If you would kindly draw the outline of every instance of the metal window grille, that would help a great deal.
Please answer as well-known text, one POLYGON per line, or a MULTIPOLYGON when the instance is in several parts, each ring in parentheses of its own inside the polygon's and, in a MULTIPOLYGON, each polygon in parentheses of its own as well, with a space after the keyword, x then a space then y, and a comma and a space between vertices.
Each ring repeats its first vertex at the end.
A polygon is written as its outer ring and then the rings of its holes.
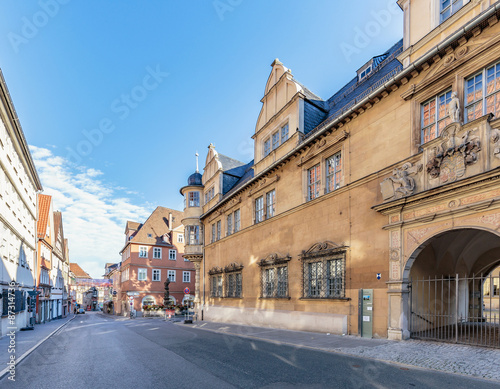
POLYGON ((223 280, 222 275, 218 275, 220 276, 217 276, 217 296, 222 297, 223 295, 223 280))
POLYGON ((308 200, 312 200, 318 197, 319 197, 320 193, 321 179, 320 164, 317 164, 317 165, 309 169, 308 170, 307 176, 308 182, 308 200))
POLYGON ((336 253, 325 253, 325 255, 315 255, 309 258, 303 256, 303 298, 345 298, 345 253, 336 253))
POLYGON ((271 254, 265 259, 260 260, 258 264, 261 268, 261 298, 288 298, 288 263, 292 257, 288 256, 284 256, 277 254, 271 254))
POLYGON ((242 295, 242 275, 241 271, 236 273, 231 273, 226 275, 226 297, 240 298, 242 295))
POLYGON ((326 168, 327 174, 326 178, 327 182, 327 193, 339 188, 340 187, 342 166, 342 161, 341 152, 339 152, 327 159, 326 164, 326 168))

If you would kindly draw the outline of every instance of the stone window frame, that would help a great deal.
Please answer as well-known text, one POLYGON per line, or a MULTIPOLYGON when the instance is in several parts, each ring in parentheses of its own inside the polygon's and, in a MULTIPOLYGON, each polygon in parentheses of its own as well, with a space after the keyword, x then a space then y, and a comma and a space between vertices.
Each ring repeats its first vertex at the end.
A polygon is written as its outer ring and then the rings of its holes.
POLYGON ((420 135, 421 144, 427 143, 439 137, 441 132, 447 125, 451 124, 451 120, 449 116, 448 107, 449 103, 451 100, 452 89, 449 87, 426 100, 420 104, 421 109, 420 117, 421 121, 420 125, 421 131, 421 137, 420 135), (434 120, 425 125, 425 118, 426 106, 431 104, 434 101, 434 120), (434 127, 434 136, 426 140, 425 131, 430 128, 434 127), (440 107, 444 107, 443 117, 440 114, 440 107), (444 96, 444 104, 439 100, 444 96), (440 128, 441 122, 444 125, 440 128))
POLYGON ((224 273, 224 278, 223 282, 225 286, 223 296, 226 298, 243 298, 242 275, 243 265, 236 263, 232 263, 223 269, 224 273))
MULTIPOLYGON (((500 87, 494 89, 492 92, 488 93, 488 70, 492 69, 497 76, 492 80, 494 86, 500 78, 500 61, 498 61, 493 62, 470 75, 464 78, 464 92, 463 90, 464 97, 463 102, 464 100, 463 120, 465 124, 489 113, 487 102, 488 98, 495 96, 500 101, 500 87), (481 76, 481 96, 479 99, 475 99, 469 103, 467 93, 468 88, 467 83, 479 76, 481 76), (469 120, 468 115, 468 108, 473 107, 481 103, 481 112, 469 120)), ((500 113, 498 116, 492 111, 496 118, 500 117, 500 113)))
POLYGON ((303 251, 299 258, 301 262, 302 272, 302 297, 299 299, 324 300, 351 300, 346 296, 347 282, 346 276, 347 270, 347 246, 342 244, 338 245, 329 241, 325 241, 327 242, 314 244, 309 250, 303 251), (333 260, 341 262, 341 283, 340 294, 330 293, 331 288, 330 281, 331 277, 328 277, 328 263, 333 260), (310 269, 312 264, 316 264, 316 271, 320 268, 322 274, 316 278, 319 283, 319 289, 318 293, 311 293, 311 273, 310 269))
POLYGON ((260 290, 260 298, 265 299, 290 299, 289 282, 289 263, 292 257, 288 255, 284 256, 276 253, 270 255, 264 259, 262 259, 257 263, 261 269, 260 271, 261 275, 260 290), (280 285, 278 269, 286 269, 285 293, 279 293, 280 289, 283 290, 280 285), (265 275, 270 273, 273 269, 276 273, 273 282, 271 293, 268 292, 269 288, 268 285, 269 281, 265 275))

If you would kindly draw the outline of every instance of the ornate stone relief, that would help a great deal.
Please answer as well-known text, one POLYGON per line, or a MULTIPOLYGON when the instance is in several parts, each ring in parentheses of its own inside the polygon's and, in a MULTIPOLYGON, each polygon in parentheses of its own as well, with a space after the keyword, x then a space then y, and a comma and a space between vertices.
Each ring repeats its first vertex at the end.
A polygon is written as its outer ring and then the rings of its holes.
POLYGON ((287 255, 282 255, 278 253, 274 253, 269 255, 265 258, 258 261, 258 265, 261 266, 268 266, 286 263, 290 261, 291 260, 291 256, 287 255))
POLYGON ((493 145, 493 155, 498 158, 500 158, 500 130, 496 129, 492 129, 490 138, 491 142, 493 145))
POLYGON ((415 181, 412 175, 415 175, 422 170, 422 164, 417 164, 414 166, 408 162, 403 164, 401 168, 394 169, 392 176, 385 179, 381 182, 381 191, 384 201, 406 197, 414 193, 415 187, 415 181))
POLYGON ((454 123, 444 129, 439 139, 440 139, 439 145, 432 150, 431 157, 427 163, 426 170, 430 177, 434 179, 438 179, 442 184, 455 181, 464 175, 466 170, 466 166, 476 163, 478 159, 478 152, 481 150, 479 137, 475 135, 476 129, 465 131, 462 136, 458 136, 462 127, 460 123, 454 123))
POLYGON ((264 178, 259 181, 254 187, 250 189, 247 195, 249 197, 250 197, 260 190, 270 185, 275 182, 279 181, 280 177, 278 174, 268 177, 264 178))
POLYGON ((336 252, 340 252, 345 251, 346 247, 343 243, 341 244, 337 244, 333 242, 329 241, 324 242, 316 243, 306 251, 304 249, 300 255, 301 259, 328 254, 336 252))

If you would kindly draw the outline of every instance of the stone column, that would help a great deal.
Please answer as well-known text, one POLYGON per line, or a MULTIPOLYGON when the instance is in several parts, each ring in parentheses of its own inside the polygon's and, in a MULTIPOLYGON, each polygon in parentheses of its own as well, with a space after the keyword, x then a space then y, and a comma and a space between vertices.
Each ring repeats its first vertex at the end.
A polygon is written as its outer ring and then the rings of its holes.
POLYGON ((409 309, 409 291, 407 282, 399 281, 388 281, 388 288, 388 339, 395 340, 404 340, 410 338, 409 323, 410 314, 409 309))

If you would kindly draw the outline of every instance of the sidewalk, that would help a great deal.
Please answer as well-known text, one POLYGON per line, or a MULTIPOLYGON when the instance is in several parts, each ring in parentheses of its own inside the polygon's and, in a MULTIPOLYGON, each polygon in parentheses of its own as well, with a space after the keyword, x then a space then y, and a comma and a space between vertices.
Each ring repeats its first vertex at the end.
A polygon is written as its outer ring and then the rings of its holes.
POLYGON ((392 362, 450 373, 455 373, 500 381, 500 349, 493 349, 463 345, 414 340, 400 341, 393 341, 385 339, 370 339, 353 336, 346 336, 258 327, 221 323, 199 321, 191 325, 184 325, 181 321, 175 324, 193 328, 220 333, 300 347, 304 347, 329 352, 334 352, 383 361, 392 362))
POLYGON ((15 353, 9 353, 9 346, 11 343, 11 339, 7 334, 0 339, 0 379, 6 374, 8 373, 7 363, 9 362, 11 355, 15 355, 16 364, 20 362, 49 337, 55 332, 74 318, 75 314, 69 314, 66 318, 54 320, 43 324, 36 324, 34 330, 24 331, 19 331, 15 332, 15 338, 13 339, 15 347, 15 353))

